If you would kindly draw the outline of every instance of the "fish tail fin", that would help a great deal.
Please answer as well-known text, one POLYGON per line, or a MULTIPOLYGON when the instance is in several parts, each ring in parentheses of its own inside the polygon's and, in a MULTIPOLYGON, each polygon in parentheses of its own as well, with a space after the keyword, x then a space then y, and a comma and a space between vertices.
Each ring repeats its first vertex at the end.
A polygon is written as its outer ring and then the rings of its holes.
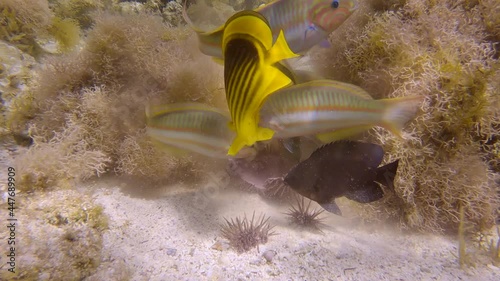
POLYGON ((189 17, 187 13, 187 1, 189 0, 183 0, 182 15, 182 16, 184 20, 191 29, 198 33, 203 33, 203 31, 195 25, 189 17))
POLYGON ((377 173, 375 181, 387 187, 392 190, 394 190, 394 181, 396 174, 399 162, 399 159, 376 169, 377 173))
POLYGON ((191 28, 196 31, 197 28, 196 27, 189 17, 187 13, 187 0, 185 0, 183 1, 182 12, 182 16, 184 20, 188 25, 191 28))
POLYGON ((279 34, 275 43, 268 52, 266 58, 269 64, 273 64, 280 61, 285 59, 292 58, 300 56, 292 51, 289 46, 285 38, 283 30, 280 30, 279 34))
POLYGON ((423 101, 424 97, 422 96, 413 96, 409 97, 385 99, 379 100, 386 104, 386 109, 384 115, 383 114, 382 126, 398 137, 402 138, 401 132, 404 125, 414 117, 419 109, 423 101))

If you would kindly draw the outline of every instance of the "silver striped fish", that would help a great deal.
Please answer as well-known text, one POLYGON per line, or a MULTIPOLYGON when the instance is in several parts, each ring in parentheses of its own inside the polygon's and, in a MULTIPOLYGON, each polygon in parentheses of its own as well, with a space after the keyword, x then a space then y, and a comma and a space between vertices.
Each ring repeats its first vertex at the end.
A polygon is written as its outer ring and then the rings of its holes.
POLYGON ((382 127, 399 136, 401 130, 407 122, 413 118, 420 107, 423 100, 422 96, 373 100, 369 94, 361 88, 354 85, 331 80, 317 80, 291 86, 278 90, 267 97, 260 110, 260 126, 275 130, 275 137, 284 138, 315 135, 324 142, 329 142, 347 137, 364 131, 376 126, 382 127))
POLYGON ((217 158, 227 158, 227 152, 232 140, 236 135, 228 126, 230 119, 228 115, 214 108, 202 104, 192 103, 180 103, 163 106, 151 106, 146 109, 147 125, 147 133, 152 139, 161 145, 187 151, 195 152, 207 156, 217 158))

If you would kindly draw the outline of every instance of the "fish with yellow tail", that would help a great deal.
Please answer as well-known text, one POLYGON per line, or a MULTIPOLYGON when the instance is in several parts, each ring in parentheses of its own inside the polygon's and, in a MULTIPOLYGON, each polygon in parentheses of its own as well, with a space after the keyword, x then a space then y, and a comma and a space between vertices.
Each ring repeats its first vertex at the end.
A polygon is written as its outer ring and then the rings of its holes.
POLYGON ((271 139, 274 133, 271 129, 259 127, 259 109, 265 97, 277 90, 292 84, 292 79, 276 64, 281 60, 298 56, 290 50, 282 32, 279 35, 274 45, 271 30, 267 21, 262 15, 253 11, 243 11, 234 15, 226 22, 223 39, 224 63, 224 81, 227 101, 232 121, 229 126, 236 132, 236 136, 228 151, 228 155, 234 156, 245 146, 250 146, 257 142, 271 139))
MULTIPOLYGON (((276 41, 281 30, 282 30, 291 50, 295 53, 303 53, 318 44, 328 44, 328 36, 350 17, 351 14, 357 10, 358 6, 358 0, 276 0, 255 10, 268 20, 273 36, 273 40, 276 41)), ((225 27, 221 26, 213 31, 206 32, 196 28, 187 15, 185 4, 184 2, 183 16, 185 20, 198 35, 200 52, 218 59, 223 59, 222 44, 222 39, 225 27)))
MULTIPOLYGON (((149 106, 146 108, 147 126, 147 133, 158 146, 171 152, 184 151, 193 152, 215 158, 227 158, 227 151, 235 134, 228 126, 230 119, 227 114, 216 109, 199 103, 180 103, 158 106, 149 106)), ((251 156, 252 152, 249 148, 237 156, 242 157, 251 156)))
POLYGON ((260 126, 272 129, 275 133, 274 137, 287 138, 301 136, 315 136, 325 143, 345 138, 367 130, 375 126, 380 126, 399 136, 403 126, 415 116, 423 101, 423 96, 416 96, 375 100, 363 89, 354 85, 331 80, 314 80, 278 90, 267 97, 260 110, 260 126))

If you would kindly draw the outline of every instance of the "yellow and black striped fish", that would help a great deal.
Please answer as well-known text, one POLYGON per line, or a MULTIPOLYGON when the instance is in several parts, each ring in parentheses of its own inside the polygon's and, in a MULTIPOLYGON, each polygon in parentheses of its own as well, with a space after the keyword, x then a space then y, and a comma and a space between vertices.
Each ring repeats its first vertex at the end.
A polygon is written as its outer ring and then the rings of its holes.
POLYGON ((232 120, 230 127, 235 130, 237 135, 228 151, 228 155, 234 155, 245 146, 252 146, 255 142, 271 139, 274 132, 267 128, 258 127, 259 119, 259 109, 265 97, 275 91, 291 84, 292 80, 284 67, 277 63, 282 60, 298 56, 290 50, 281 30, 275 44, 273 46, 273 36, 268 22, 262 15, 253 11, 243 11, 236 14, 227 21, 224 29, 223 42, 224 66, 224 74, 226 97, 232 120))

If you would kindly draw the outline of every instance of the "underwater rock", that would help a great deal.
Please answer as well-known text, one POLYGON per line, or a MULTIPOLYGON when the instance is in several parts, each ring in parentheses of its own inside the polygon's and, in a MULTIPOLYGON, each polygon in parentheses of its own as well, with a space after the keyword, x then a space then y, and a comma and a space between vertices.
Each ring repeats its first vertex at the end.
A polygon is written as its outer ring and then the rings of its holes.
POLYGON ((139 2, 140 1, 125 1, 127 2, 122 2, 118 4, 120 11, 125 14, 128 13, 132 14, 136 14, 141 12, 145 10, 144 4, 139 2))
POLYGON ((11 100, 7 97, 13 97, 26 88, 26 84, 31 76, 31 69, 36 63, 35 59, 31 56, 8 44, 0 40, 0 92, 4 101, 11 100))
POLYGON ((174 26, 180 26, 184 21, 182 17, 182 12, 183 8, 182 4, 182 0, 174 0, 176 1, 172 1, 168 2, 162 12, 162 16, 166 22, 174 26))
POLYGON ((177 252, 177 249, 173 248, 167 248, 166 250, 166 254, 169 256, 175 256, 177 252))
POLYGON ((263 256, 268 263, 272 262, 272 261, 277 254, 277 252, 273 250, 267 250, 263 253, 262 257, 263 256))

